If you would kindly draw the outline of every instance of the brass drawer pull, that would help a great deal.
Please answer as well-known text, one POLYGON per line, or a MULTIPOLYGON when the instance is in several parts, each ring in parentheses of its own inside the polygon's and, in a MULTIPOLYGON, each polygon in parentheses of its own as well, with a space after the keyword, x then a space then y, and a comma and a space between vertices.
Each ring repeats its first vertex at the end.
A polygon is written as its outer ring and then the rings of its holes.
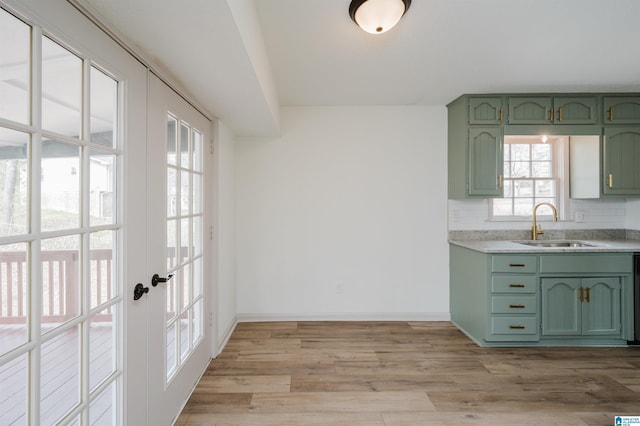
POLYGON ((608 111, 609 113, 609 118, 608 116, 609 121, 613 121, 613 107, 610 107, 608 111))
POLYGON ((499 121, 502 122, 503 120, 503 110, 502 106, 499 110, 499 121))
POLYGON ((512 288, 525 288, 525 285, 524 284, 520 284, 512 283, 514 284, 509 284, 509 287, 512 288))
POLYGON ((527 307, 525 305, 517 304, 511 304, 510 303, 509 308, 514 309, 523 309, 527 307))
POLYGON ((519 325, 509 325, 509 329, 514 329, 512 330, 520 329, 518 330, 525 329, 525 326, 519 325))
POLYGON ((511 263, 510 262, 509 267, 524 267, 527 265, 520 263, 511 263))

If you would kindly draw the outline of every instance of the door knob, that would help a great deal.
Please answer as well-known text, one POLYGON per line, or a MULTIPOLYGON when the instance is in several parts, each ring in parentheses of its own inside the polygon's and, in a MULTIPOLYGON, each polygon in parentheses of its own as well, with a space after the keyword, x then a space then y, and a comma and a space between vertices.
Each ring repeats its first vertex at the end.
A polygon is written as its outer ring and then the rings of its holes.
POLYGON ((149 291, 149 287, 144 287, 143 283, 139 283, 135 286, 134 291, 134 295, 133 300, 139 300, 143 295, 149 291))
POLYGON ((152 275, 152 279, 151 283, 153 287, 155 287, 160 283, 165 283, 170 280, 173 276, 173 274, 169 274, 166 278, 161 277, 157 274, 152 275))

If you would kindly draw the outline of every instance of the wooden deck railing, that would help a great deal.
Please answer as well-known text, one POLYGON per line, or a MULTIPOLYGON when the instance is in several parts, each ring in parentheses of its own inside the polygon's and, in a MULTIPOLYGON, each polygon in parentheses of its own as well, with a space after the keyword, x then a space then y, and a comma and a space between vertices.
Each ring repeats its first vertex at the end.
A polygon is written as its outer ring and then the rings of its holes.
MULTIPOLYGON (((78 315, 80 288, 80 275, 79 253, 75 250, 50 250, 41 252, 42 274, 41 296, 42 300, 42 323, 57 323, 64 322, 78 315)), ((15 252, 0 252, 0 325, 9 324, 27 324, 27 298, 29 293, 27 287, 28 266, 25 252, 17 251, 15 252)), ((110 300, 113 296, 112 249, 96 249, 90 251, 89 274, 90 303, 92 308, 110 300)), ((112 312, 111 307, 92 317, 91 321, 110 321, 112 312)), ((170 290, 168 294, 168 308, 175 306, 173 287, 176 280, 169 282, 170 290)), ((168 248, 168 270, 175 264, 176 248, 168 248)), ((188 251, 188 247, 180 247, 180 258, 186 258, 188 251)))
MULTIPOLYGON (((74 250, 57 250, 41 252, 42 270, 42 323, 52 323, 63 322, 77 315, 79 306, 80 282, 79 277, 80 269, 78 252, 74 250)), ((0 324, 25 324, 27 313, 26 307, 28 291, 26 287, 27 269, 26 252, 0 252, 0 324)), ((112 274, 112 249, 97 249, 90 251, 90 283, 91 306, 96 306, 110 299, 113 295, 112 274)), ((110 320, 111 312, 108 308, 92 320, 110 320)))

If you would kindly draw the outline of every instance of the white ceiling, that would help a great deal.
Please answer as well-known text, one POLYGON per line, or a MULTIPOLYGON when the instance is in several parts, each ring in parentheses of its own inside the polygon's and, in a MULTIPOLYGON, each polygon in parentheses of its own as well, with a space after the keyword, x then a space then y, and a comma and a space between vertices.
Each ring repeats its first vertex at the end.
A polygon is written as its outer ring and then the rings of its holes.
POLYGON ((164 68, 206 109, 223 120, 239 135, 272 134, 278 130, 278 106, 375 105, 444 105, 464 93, 519 92, 640 91, 640 0, 415 0, 397 27, 382 35, 370 35, 359 29, 348 17, 348 0, 78 0, 89 5, 164 68))

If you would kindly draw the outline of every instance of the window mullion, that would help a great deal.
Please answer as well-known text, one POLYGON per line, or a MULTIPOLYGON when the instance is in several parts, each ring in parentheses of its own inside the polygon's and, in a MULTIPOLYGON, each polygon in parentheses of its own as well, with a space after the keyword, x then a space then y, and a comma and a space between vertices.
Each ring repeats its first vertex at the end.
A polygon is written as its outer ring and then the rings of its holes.
POLYGON ((41 394, 40 390, 41 368, 41 337, 42 283, 41 248, 39 237, 41 228, 40 200, 41 196, 40 186, 41 181, 42 107, 41 97, 42 87, 42 29, 32 25, 31 44, 31 124, 36 131, 31 136, 29 166, 30 171, 29 194, 30 205, 29 232, 33 239, 30 245, 30 279, 28 292, 31 298, 30 303, 26 304, 30 307, 29 325, 31 342, 36 345, 29 355, 29 389, 28 416, 27 423, 36 425, 40 423, 40 404, 41 394))

